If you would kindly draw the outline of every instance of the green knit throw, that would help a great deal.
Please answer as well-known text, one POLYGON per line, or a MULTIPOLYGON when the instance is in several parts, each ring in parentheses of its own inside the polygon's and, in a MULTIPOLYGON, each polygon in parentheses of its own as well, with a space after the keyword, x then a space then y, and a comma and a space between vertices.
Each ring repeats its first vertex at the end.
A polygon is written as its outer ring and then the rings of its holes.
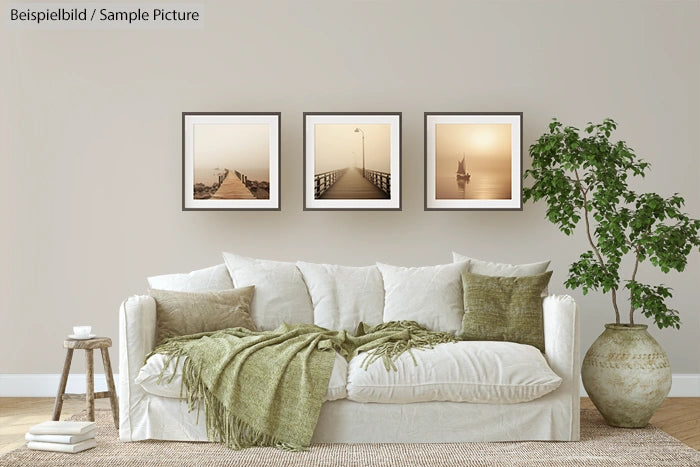
POLYGON ((361 322, 354 337, 343 331, 332 331, 310 324, 282 325, 273 331, 254 332, 244 328, 234 328, 171 338, 156 347, 147 357, 159 353, 167 355, 166 367, 173 358, 185 357, 181 393, 186 393, 189 410, 198 410, 198 418, 203 403, 208 438, 234 449, 256 446, 271 446, 290 451, 306 450, 310 443, 329 382, 336 351, 349 360, 361 352, 367 352, 363 362, 364 368, 381 358, 387 371, 396 369, 394 362, 403 352, 431 348, 436 344, 457 341, 452 334, 429 331, 413 321, 386 322, 372 328, 361 322))

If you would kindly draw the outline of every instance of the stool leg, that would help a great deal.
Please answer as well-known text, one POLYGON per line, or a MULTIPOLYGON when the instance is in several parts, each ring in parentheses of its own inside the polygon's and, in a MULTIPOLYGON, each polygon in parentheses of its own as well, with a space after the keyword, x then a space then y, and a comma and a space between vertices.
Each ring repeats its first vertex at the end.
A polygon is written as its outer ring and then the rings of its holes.
POLYGON ((117 397, 113 377, 108 348, 101 348, 101 352, 104 369, 108 387, 110 403, 113 415, 114 424, 118 431, 119 428, 119 411, 117 397))
POLYGON ((86 402, 88 413, 88 421, 95 421, 94 406, 94 368, 93 349, 86 349, 86 402))
POLYGON ((58 421, 62 410, 63 400, 63 396, 65 392, 73 354, 73 349, 67 349, 63 370, 54 406, 52 418, 53 421, 58 421))

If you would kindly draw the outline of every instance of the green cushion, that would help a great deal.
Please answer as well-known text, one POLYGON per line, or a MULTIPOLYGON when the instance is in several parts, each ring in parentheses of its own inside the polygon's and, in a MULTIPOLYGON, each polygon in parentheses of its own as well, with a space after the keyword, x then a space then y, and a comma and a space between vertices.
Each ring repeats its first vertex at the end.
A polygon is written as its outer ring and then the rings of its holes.
POLYGON ((549 271, 538 275, 518 277, 509 277, 487 276, 466 272, 462 274, 465 313, 463 317, 461 330, 458 336, 461 340, 507 341, 531 345, 544 352, 544 335, 542 301, 542 291, 547 287, 553 271, 549 271))

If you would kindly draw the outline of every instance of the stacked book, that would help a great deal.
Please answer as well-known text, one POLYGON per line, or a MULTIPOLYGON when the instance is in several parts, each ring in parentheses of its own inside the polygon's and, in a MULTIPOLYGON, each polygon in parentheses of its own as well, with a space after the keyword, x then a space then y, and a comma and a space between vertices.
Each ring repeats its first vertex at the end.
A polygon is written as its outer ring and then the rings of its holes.
POLYGON ((29 449, 49 451, 55 451, 71 453, 77 453, 95 447, 96 445, 95 435, 96 431, 96 422, 64 421, 47 421, 31 427, 25 437, 29 449))

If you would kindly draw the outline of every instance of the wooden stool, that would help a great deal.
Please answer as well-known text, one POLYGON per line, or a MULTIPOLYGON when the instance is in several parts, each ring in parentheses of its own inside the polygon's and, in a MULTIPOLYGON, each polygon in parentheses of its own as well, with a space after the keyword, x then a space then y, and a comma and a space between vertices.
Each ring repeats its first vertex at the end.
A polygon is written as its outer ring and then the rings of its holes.
POLYGON ((86 399, 89 421, 95 421, 94 406, 94 399, 99 398, 105 398, 109 397, 115 426, 119 430, 119 416, 117 398, 108 350, 112 343, 111 339, 106 337, 97 337, 83 340, 70 339, 64 340, 63 347, 67 349, 65 361, 52 416, 52 420, 59 421, 64 399, 86 399), (86 351, 86 394, 66 394, 65 392, 74 349, 81 349, 86 351), (94 393, 94 370, 93 349, 101 349, 102 360, 108 387, 108 391, 94 393))

